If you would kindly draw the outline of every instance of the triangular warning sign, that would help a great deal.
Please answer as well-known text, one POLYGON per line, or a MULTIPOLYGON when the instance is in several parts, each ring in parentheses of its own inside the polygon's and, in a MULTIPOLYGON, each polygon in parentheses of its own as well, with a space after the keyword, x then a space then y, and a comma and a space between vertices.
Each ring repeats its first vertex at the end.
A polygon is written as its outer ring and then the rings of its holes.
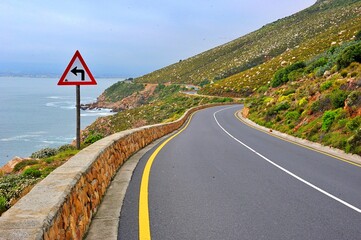
POLYGON ((97 85, 97 83, 94 78, 82 57, 79 51, 77 50, 68 65, 60 79, 58 83, 58 85, 97 85))

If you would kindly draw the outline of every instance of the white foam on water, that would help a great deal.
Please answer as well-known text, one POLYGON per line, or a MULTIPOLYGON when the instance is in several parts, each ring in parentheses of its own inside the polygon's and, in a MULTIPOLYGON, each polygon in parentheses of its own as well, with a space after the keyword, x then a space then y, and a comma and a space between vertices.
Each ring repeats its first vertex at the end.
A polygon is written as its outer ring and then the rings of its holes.
POLYGON ((1 142, 19 141, 30 141, 41 136, 42 135, 36 134, 26 134, 24 135, 20 135, 7 138, 4 138, 0 139, 1 142))

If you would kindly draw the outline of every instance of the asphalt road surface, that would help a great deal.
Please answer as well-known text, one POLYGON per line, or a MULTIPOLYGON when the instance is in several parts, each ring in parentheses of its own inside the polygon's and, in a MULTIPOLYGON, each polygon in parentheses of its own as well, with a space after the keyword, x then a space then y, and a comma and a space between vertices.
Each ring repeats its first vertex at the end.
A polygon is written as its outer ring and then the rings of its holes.
POLYGON ((361 239, 361 168, 312 150, 307 149, 271 136, 243 124, 234 115, 237 110, 241 109, 241 105, 208 108, 195 114, 187 127, 162 147, 157 146, 142 157, 138 165, 128 188, 121 214, 118 239, 208 239, 278 239, 361 239), (158 147, 158 152, 155 158, 153 153, 158 147))

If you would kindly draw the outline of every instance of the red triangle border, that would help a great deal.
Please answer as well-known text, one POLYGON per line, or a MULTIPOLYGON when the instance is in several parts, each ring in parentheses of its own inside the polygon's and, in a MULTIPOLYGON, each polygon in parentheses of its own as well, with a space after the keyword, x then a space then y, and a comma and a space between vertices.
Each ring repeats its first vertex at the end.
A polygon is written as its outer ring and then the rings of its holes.
POLYGON ((61 77, 57 85, 97 85, 97 83, 95 79, 89 69, 81 55, 79 51, 77 50, 72 58, 64 72, 61 77), (85 70, 91 81, 81 82, 69 82, 64 81, 70 69, 74 62, 75 62, 76 58, 78 58, 85 70))

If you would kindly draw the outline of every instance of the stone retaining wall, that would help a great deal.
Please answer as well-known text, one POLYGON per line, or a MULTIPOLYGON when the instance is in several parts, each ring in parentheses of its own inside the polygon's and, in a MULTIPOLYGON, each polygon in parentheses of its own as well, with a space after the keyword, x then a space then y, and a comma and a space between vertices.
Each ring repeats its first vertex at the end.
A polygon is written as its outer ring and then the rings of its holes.
POLYGON ((48 176, 34 187, 26 196, 21 199, 11 208, 0 217, 0 239, 82 239, 90 224, 92 217, 95 213, 113 177, 122 164, 134 153, 157 139, 176 130, 181 127, 192 113, 198 110, 215 105, 208 105, 190 109, 178 120, 170 123, 153 125, 120 132, 107 137, 82 150, 60 167, 55 170, 48 176))

